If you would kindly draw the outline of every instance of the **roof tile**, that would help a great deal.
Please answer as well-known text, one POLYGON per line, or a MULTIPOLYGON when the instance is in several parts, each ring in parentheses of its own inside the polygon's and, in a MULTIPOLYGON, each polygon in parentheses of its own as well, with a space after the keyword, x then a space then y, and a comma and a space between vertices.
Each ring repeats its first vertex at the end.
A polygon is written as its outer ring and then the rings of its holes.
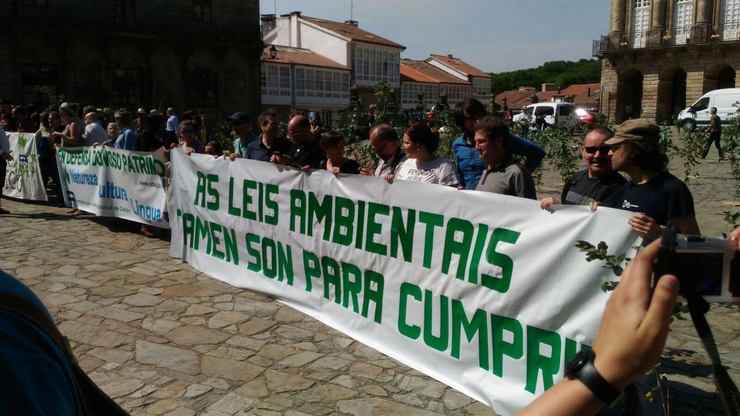
POLYGON ((463 61, 453 56, 446 55, 430 54, 431 58, 429 59, 434 59, 452 68, 462 72, 468 76, 481 77, 490 77, 490 74, 486 73, 463 61))

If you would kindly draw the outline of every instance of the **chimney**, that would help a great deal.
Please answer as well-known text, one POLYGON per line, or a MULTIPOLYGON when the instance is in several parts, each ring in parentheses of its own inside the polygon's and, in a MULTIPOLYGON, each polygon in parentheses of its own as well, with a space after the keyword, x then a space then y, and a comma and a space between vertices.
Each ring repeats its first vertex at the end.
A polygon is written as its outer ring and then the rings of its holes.
POLYGON ((348 20, 344 21, 345 24, 355 26, 353 27, 358 27, 358 21, 354 20, 348 20))
POLYGON ((261 16, 261 31, 262 37, 264 40, 265 35, 271 31, 276 27, 276 14, 265 14, 261 16))
POLYGON ((556 91, 556 88, 554 83, 543 83, 542 86, 541 92, 556 91))
POLYGON ((301 11, 293 11, 289 14, 292 16, 300 17, 301 15, 301 11))
POLYGON ((454 54, 448 54, 447 57, 451 59, 454 58, 453 55, 454 54))

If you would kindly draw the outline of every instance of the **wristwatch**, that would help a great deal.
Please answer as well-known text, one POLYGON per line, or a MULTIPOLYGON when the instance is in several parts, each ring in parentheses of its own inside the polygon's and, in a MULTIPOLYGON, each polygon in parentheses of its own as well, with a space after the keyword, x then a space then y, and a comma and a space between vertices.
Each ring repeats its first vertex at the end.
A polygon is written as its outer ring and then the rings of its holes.
POLYGON ((623 395, 623 391, 613 386, 601 376, 593 364, 595 353, 590 349, 583 349, 575 355, 575 357, 566 365, 564 373, 568 379, 578 379, 589 388, 596 397, 610 407, 619 402, 623 395))

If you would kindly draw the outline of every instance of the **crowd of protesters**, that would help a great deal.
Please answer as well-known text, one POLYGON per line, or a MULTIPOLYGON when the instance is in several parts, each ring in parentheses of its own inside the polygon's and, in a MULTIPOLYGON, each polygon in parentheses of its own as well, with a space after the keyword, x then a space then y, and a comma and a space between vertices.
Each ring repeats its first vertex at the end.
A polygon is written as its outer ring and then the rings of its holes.
MULTIPOLYGON (((380 176, 391 183, 395 180, 423 182, 532 199, 537 199, 532 172, 538 169, 546 152, 529 139, 512 134, 506 118, 487 114, 485 105, 470 97, 456 106, 453 118, 463 134, 452 142, 453 160, 438 156, 439 134, 425 122, 413 122, 401 136, 389 124, 376 124, 369 130, 369 143, 379 160, 376 168, 364 167, 345 155, 345 140, 339 133, 324 130, 316 114, 291 116, 287 123, 287 138, 279 135, 280 120, 274 111, 266 110, 254 121, 246 112, 236 112, 227 118, 233 136, 231 149, 224 150, 219 141, 209 141, 205 116, 189 111, 179 114, 172 106, 163 112, 139 108, 134 115, 123 109, 84 107, 74 103, 62 103, 58 108, 29 114, 27 108, 10 106, 7 102, 0 103, 0 129, 9 132, 35 133, 41 171, 45 182, 54 186, 60 204, 62 200, 54 158, 55 148, 77 146, 111 146, 118 149, 146 151, 179 147, 187 153, 206 153, 219 157, 250 159, 288 165, 302 170, 323 169, 336 174, 355 174, 380 176)), ((658 143, 660 129, 653 123, 643 119, 626 121, 613 132, 605 128, 592 129, 587 135, 581 151, 586 168, 572 176, 566 183, 560 199, 548 198, 541 200, 542 209, 549 209, 558 204, 600 205, 633 211, 629 225, 648 240, 655 239, 669 222, 674 222, 682 233, 698 233, 692 196, 685 184, 666 171, 667 158, 658 143)), ((13 156, 4 151, 0 155, 1 168, 13 156)), ((142 227, 143 234, 154 235, 147 227, 142 227)))

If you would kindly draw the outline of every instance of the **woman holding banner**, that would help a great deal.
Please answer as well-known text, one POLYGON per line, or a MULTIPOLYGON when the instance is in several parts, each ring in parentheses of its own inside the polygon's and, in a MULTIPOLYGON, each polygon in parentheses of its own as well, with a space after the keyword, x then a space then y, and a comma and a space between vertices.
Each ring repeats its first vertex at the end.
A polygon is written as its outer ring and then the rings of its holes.
POLYGON ((455 187, 459 187, 459 182, 455 168, 451 161, 446 158, 435 156, 439 145, 439 138, 425 122, 414 122, 405 132, 403 138, 403 146, 407 159, 398 169, 395 179, 402 180, 431 183, 455 187))
POLYGON ((61 145, 61 147, 73 147, 81 145, 82 136, 84 129, 84 122, 79 118, 71 104, 65 102, 60 105, 59 110, 64 125, 66 125, 65 129, 60 133, 53 132, 51 136, 53 141, 61 145))

